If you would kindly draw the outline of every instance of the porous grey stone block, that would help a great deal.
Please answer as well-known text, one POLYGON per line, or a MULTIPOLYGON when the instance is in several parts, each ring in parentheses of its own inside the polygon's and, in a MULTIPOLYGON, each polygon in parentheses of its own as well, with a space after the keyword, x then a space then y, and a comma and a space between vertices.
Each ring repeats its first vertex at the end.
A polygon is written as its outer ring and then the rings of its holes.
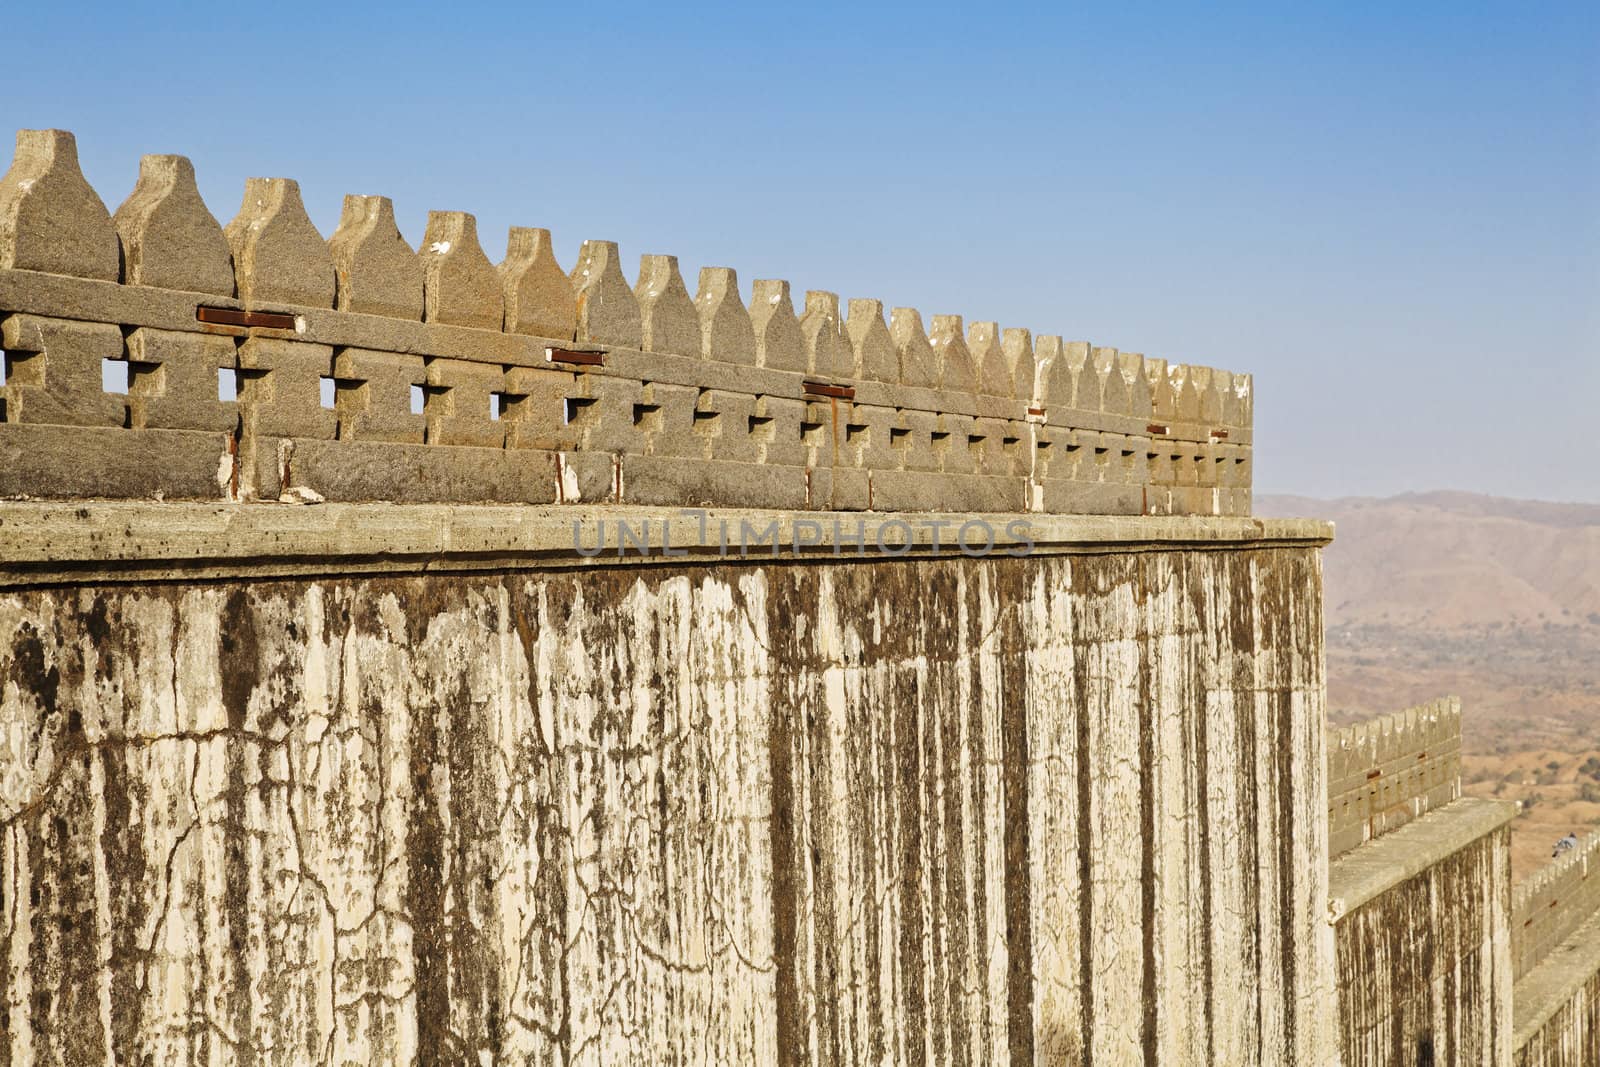
POLYGON ((1010 396, 1024 406, 1034 406, 1036 361, 1031 333, 1026 329, 1013 327, 1004 329, 1001 342, 1001 352, 1008 372, 1011 385, 1010 396))
POLYGON ((852 377, 859 379, 895 384, 900 381, 900 360, 893 338, 884 322, 882 301, 860 298, 849 300, 846 332, 853 350, 854 362, 852 377))
POLYGON ((821 291, 807 291, 805 302, 805 312, 799 323, 807 358, 806 371, 819 377, 846 379, 854 376, 854 357, 843 331, 837 294, 821 291))
POLYGON ((144 155, 141 160, 137 185, 112 218, 122 245, 122 279, 125 283, 233 297, 236 283, 231 252, 221 226, 204 203, 197 187, 192 161, 180 155, 144 155))
POLYGON ((577 340, 639 348, 642 336, 641 316, 637 298, 622 275, 617 244, 607 241, 585 241, 571 276, 576 292, 577 340))
POLYGON ((700 321, 704 358, 740 365, 754 365, 757 361, 756 339, 751 317, 740 297, 736 272, 732 268, 706 267, 701 269, 695 303, 700 321))
POLYGON ((229 435, 215 432, 109 427, 33 425, 9 423, 0 424, 0 498, 74 499, 155 497, 166 501, 228 499, 234 477, 229 435))
POLYGON ((1030 405, 1030 412, 1037 409, 1047 417, 1051 406, 1071 406, 1071 382, 1069 377, 1061 375, 1059 366, 1063 361, 1063 342, 1059 335, 1040 335, 1034 339, 1035 382, 1033 399, 1030 405), (1057 389, 1065 389, 1064 393, 1058 393, 1057 389))
POLYGON ((349 195, 344 198, 340 223, 328 243, 336 274, 336 306, 341 310, 373 314, 416 321, 424 317, 424 265, 398 230, 391 199, 383 196, 349 195))
POLYGON ((1001 349, 999 326, 997 322, 974 322, 969 325, 967 336, 967 344, 972 362, 977 374, 977 391, 985 395, 1008 398, 1014 396, 1012 377, 1001 349))
POLYGON ((424 318, 428 321, 499 331, 504 318, 501 278, 479 244, 474 216, 468 212, 435 211, 430 214, 419 254, 424 270, 424 318))
POLYGON ((555 503, 558 497, 556 454, 538 451, 462 446, 415 445, 372 441, 329 441, 264 438, 257 452, 259 494, 264 497, 280 484, 310 489, 330 502, 469 503, 555 503))
POLYGON ((424 413, 427 426, 427 441, 430 445, 502 448, 505 441, 505 426, 495 415, 492 405, 493 394, 504 392, 504 373, 499 366, 452 359, 428 359, 425 367, 428 395, 424 413))
POLYGON ((1099 387, 1100 411, 1114 414, 1127 414, 1130 410, 1130 400, 1128 386, 1118 363, 1118 350, 1112 347, 1100 346, 1092 349, 1091 358, 1099 387))
POLYGON ((130 372, 128 401, 129 425, 134 428, 204 430, 227 434, 236 430, 240 416, 237 401, 219 399, 219 372, 231 374, 237 363, 237 345, 231 337, 143 328, 131 330, 126 341, 130 372))
POLYGON ((978 391, 978 376, 972 357, 963 336, 962 317, 958 315, 935 315, 932 320, 929 341, 939 367, 938 388, 946 393, 970 395, 978 391))
POLYGON ((11 358, 10 372, 0 394, 5 400, 5 422, 85 426, 123 426, 127 412, 124 398, 103 391, 103 360, 122 360, 125 350, 121 330, 111 325, 15 314, 0 321, 0 345, 11 358))
POLYGON ((0 266, 113 281, 119 276, 118 238, 105 204, 81 174, 74 135, 62 130, 18 130, 14 162, 0 181, 0 266))
POLYGON ((806 344, 795 315, 789 283, 783 280, 758 279, 754 282, 750 311, 756 342, 757 361, 760 366, 779 370, 805 372, 808 368, 806 344))
POLYGON ((908 387, 935 389, 939 388, 939 362, 930 343, 919 311, 913 308, 897 307, 891 311, 890 332, 898 353, 900 364, 899 383, 908 387))
POLYGON ((641 347, 645 351, 697 356, 702 354, 701 330, 697 312, 680 273, 677 257, 668 255, 643 255, 641 259, 640 270, 634 292, 639 305, 641 320, 641 347))
POLYGON ((332 347, 254 335, 238 346, 238 365, 241 371, 238 399, 247 434, 331 439, 336 436, 337 419, 333 409, 322 407, 321 377, 332 377, 332 347))
POLYGON ((425 441, 426 423, 424 413, 412 411, 413 388, 422 388, 427 381, 423 356, 370 350, 352 347, 334 350, 333 373, 337 385, 335 410, 340 440, 381 441, 420 444, 425 441))
POLYGON ((597 414, 590 405, 571 402, 579 394, 576 386, 579 375, 562 369, 513 367, 506 369, 504 391, 522 398, 506 422, 506 448, 538 448, 556 451, 567 451, 578 447, 585 424, 597 414))
POLYGON ((705 389, 700 392, 694 414, 694 432, 702 439, 704 455, 713 460, 738 463, 758 463, 761 457, 760 445, 752 431, 752 418, 756 399, 748 394, 718 389, 705 389))
POLYGON ((320 308, 333 308, 336 289, 332 257, 329 248, 306 213, 297 181, 279 178, 249 178, 239 212, 223 230, 233 255, 237 295, 248 307, 288 303, 320 308))
POLYGON ((498 268, 502 280, 506 331, 565 340, 573 340, 576 330, 576 296, 571 278, 562 270, 555 256, 550 231, 538 228, 512 227, 509 232, 506 258, 498 268))

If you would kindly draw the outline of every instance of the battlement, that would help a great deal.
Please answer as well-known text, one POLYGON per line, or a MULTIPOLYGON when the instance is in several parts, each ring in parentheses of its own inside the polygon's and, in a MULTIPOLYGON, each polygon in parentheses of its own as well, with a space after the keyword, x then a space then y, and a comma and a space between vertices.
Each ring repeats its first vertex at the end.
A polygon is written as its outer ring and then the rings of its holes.
POLYGON ((548 230, 512 227, 501 263, 488 259, 468 212, 432 212, 419 251, 406 244, 387 197, 347 196, 336 232, 326 241, 309 219, 294 180, 250 179, 238 215, 223 227, 200 199, 191 162, 180 156, 144 156, 135 189, 113 214, 81 175, 73 135, 60 131, 20 131, 15 160, 0 184, 0 497, 586 503, 752 506, 801 509, 1247 515, 1250 511, 1252 378, 943 314, 898 308, 813 290, 797 308, 787 281, 755 280, 746 305, 734 269, 704 268, 692 297, 673 256, 645 255, 630 285, 615 242, 586 241, 570 274, 557 262, 548 230))
POLYGON ((1461 796, 1461 711, 1459 698, 1449 697, 1331 732, 1328 745, 1329 855, 1334 858, 1461 796))
POLYGON ((1541 962, 1558 945, 1600 910, 1600 831, 1597 831, 1517 885, 1513 891, 1512 932, 1514 974, 1519 978, 1541 962))

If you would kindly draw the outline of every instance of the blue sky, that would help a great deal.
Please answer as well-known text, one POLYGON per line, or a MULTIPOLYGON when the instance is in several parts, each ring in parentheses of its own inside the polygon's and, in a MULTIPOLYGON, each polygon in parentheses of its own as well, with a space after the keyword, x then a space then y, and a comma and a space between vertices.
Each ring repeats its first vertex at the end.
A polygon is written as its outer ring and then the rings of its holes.
POLYGON ((6 14, 6 61, 0 65, 0 128, 61 126, 77 133, 85 171, 112 209, 128 194, 143 152, 189 154, 212 212, 227 221, 249 175, 297 177, 314 221, 331 233, 344 192, 390 194, 413 244, 430 208, 474 211, 490 258, 500 259, 508 224, 550 227, 566 267, 584 238, 617 239, 631 270, 640 253, 677 253, 692 287, 700 264, 735 266, 745 287, 757 276, 985 320, 1256 374, 1257 490, 1336 495, 1446 488, 1600 502, 1600 5, 1434 3, 1225 6, 1105 5, 1004 10, 962 5, 600 5, 164 6, 15 4, 6 14))

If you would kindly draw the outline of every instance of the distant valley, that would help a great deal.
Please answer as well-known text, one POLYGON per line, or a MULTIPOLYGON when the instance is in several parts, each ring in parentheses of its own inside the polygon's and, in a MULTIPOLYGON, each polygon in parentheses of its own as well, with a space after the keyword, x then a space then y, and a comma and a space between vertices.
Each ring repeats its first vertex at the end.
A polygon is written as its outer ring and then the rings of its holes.
POLYGON ((1438 491, 1383 499, 1349 498, 1325 501, 1293 496, 1257 495, 1256 515, 1324 517, 1336 522, 1336 538, 1325 554, 1329 714, 1334 722, 1360 720, 1450 693, 1463 698, 1467 791, 1524 801, 1526 810, 1515 825, 1514 862, 1519 877, 1548 859, 1550 843, 1566 832, 1600 824, 1600 758, 1600 710, 1600 505, 1559 504, 1438 491))

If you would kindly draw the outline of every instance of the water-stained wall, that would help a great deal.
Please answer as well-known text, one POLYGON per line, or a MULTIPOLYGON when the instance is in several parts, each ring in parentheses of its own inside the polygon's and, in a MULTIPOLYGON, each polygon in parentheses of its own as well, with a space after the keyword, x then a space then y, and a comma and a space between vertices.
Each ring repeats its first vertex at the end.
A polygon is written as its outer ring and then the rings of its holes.
MULTIPOLYGON (((1600 1061, 1600 973, 1590 973, 1587 979, 1580 979, 1561 991, 1548 1015, 1541 1019, 1524 1034, 1520 1024, 1514 1062, 1517 1067, 1587 1067, 1600 1061)), ((1592 970, 1594 940, 1591 935, 1586 965, 1581 969, 1592 970)), ((1519 995, 1523 988, 1519 982, 1519 995)))
POLYGON ((1497 1067, 1510 1062, 1513 1032, 1509 862, 1511 803, 1464 797, 1336 860, 1330 876, 1331 910, 1336 919, 1341 1064, 1345 1067, 1386 1067, 1401 1064, 1453 1067, 1497 1067))
POLYGON ((981 1063, 1314 1064, 1331 1057, 1333 945, 1326 914, 1320 570, 1314 545, 1131 548, 1017 558, 585 567, 488 573, 45 586, 0 593, 0 598, 0 1064, 157 1063, 981 1063))

